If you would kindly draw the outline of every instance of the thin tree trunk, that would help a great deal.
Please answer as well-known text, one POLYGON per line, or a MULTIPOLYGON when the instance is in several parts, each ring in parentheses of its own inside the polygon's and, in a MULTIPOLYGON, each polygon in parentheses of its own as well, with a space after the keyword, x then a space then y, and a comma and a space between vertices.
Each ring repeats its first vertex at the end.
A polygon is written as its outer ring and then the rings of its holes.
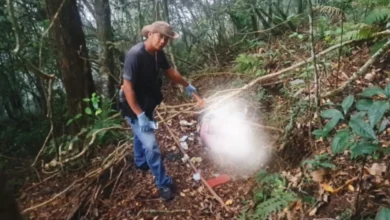
MULTIPOLYGON (((102 77, 107 80, 104 81, 105 85, 103 85, 104 90, 104 94, 108 99, 112 99, 114 96, 116 91, 116 87, 119 86, 117 70, 116 72, 115 68, 113 48, 110 48, 108 43, 113 41, 113 34, 111 24, 111 12, 109 2, 109 0, 94 0, 94 7, 96 15, 97 33, 98 38, 99 42, 99 47, 100 51, 99 58, 100 69, 99 71, 102 77)), ((116 105, 114 100, 113 106, 116 105)))
POLYGON ((261 21, 263 25, 263 28, 267 29, 271 27, 270 23, 267 22, 267 21, 262 14, 257 8, 253 7, 254 11, 258 17, 261 21))
POLYGON ((168 6, 168 0, 165 0, 163 1, 164 5, 164 11, 166 18, 167 23, 170 23, 169 11, 168 6))
MULTIPOLYGON (((274 4, 274 6, 276 10, 283 19, 284 21, 288 19, 288 18, 287 14, 283 12, 283 11, 278 5, 274 4)), ((287 24, 291 31, 294 31, 296 28, 294 24, 290 21, 288 21, 287 24)))
POLYGON ((297 7, 298 5, 298 11, 297 9, 298 13, 298 14, 302 14, 304 12, 304 8, 303 3, 304 0, 297 0, 298 2, 297 7))
MULTIPOLYGON (((138 0, 137 3, 138 14, 139 26, 139 32, 137 33, 140 33, 143 27, 143 18, 141 10, 141 0, 138 0)), ((140 34, 139 34, 141 42, 143 40, 143 36, 140 34)))
MULTIPOLYGON (((64 86, 66 91, 68 108, 69 115, 72 117, 80 113, 84 113, 84 111, 86 104, 83 99, 91 96, 95 89, 91 72, 91 68, 88 59, 88 51, 86 47, 85 36, 82 27, 80 15, 77 6, 76 0, 67 0, 58 15, 51 30, 54 35, 53 40, 58 57, 58 62, 64 86)), ((46 4, 46 8, 49 18, 52 20, 63 0, 45 0, 46 4)), ((86 122, 87 121, 80 120, 80 124, 72 123, 70 129, 73 134, 77 133, 86 122)))
POLYGON ((317 68, 316 55, 314 39, 314 35, 313 30, 314 32, 313 17, 312 4, 311 0, 307 0, 309 12, 309 20, 310 30, 311 50, 312 58, 314 70, 314 82, 315 96, 315 100, 317 115, 319 115, 318 113, 320 105, 320 85, 318 72, 317 68))

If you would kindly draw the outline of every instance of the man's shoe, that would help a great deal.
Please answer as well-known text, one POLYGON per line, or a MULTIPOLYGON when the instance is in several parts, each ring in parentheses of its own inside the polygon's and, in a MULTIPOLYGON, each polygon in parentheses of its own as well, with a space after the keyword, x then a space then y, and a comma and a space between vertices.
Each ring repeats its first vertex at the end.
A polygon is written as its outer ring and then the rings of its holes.
POLYGON ((172 191, 170 187, 162 187, 160 188, 159 189, 159 194, 162 199, 166 201, 171 200, 174 198, 172 191))
POLYGON ((171 188, 172 193, 176 194, 178 191, 177 187, 174 181, 172 181, 172 182, 169 186, 170 190, 171 188))
POLYGON ((140 166, 136 166, 136 169, 138 169, 145 172, 149 170, 150 169, 147 163, 144 163, 144 164, 140 166))

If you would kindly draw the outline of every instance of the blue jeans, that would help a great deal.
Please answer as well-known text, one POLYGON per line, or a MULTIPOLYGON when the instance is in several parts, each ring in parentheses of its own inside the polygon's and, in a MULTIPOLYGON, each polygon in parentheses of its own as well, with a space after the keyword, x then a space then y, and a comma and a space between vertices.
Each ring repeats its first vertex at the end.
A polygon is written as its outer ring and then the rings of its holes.
POLYGON ((127 117, 126 118, 128 122, 132 128, 134 136, 133 145, 133 149, 135 164, 139 167, 145 165, 146 162, 155 178, 155 184, 159 187, 166 187, 172 184, 172 178, 167 175, 164 167, 162 159, 160 150, 157 142, 156 137, 153 131, 147 132, 142 132, 139 127, 138 120, 127 117))

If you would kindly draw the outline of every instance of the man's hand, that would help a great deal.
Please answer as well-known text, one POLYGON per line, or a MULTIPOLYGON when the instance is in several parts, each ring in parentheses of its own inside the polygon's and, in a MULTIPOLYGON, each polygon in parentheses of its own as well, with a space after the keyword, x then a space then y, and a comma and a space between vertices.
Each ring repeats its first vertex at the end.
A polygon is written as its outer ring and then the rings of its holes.
POLYGON ((141 114, 137 116, 138 118, 138 123, 140 127, 140 130, 143 132, 151 131, 151 130, 155 129, 153 125, 154 125, 153 121, 150 121, 146 115, 145 116, 145 112, 142 112, 141 114))
POLYGON ((188 96, 191 97, 194 92, 196 95, 197 91, 196 88, 190 84, 185 88, 185 89, 188 96))

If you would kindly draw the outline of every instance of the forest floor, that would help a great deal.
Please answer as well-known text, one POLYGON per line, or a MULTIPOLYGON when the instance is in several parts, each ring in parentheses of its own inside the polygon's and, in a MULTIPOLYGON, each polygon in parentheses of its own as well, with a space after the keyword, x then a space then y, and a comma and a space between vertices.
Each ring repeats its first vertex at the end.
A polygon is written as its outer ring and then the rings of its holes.
MULTIPOLYGON (((214 177, 218 174, 229 174, 232 180, 213 189, 221 197, 229 211, 216 201, 205 186, 199 181, 193 180, 193 169, 181 160, 183 156, 166 127, 161 124, 157 132, 157 136, 168 174, 172 176, 179 190, 173 201, 165 202, 160 199, 150 171, 145 173, 135 169, 133 162, 131 140, 126 147, 126 156, 104 173, 89 181, 77 181, 98 168, 100 163, 105 157, 116 149, 116 145, 97 147, 91 159, 83 168, 55 174, 42 174, 39 182, 36 178, 26 179, 20 192, 19 201, 22 210, 30 208, 27 212, 30 219, 235 219, 241 216, 243 210, 253 208, 257 184, 255 175, 237 175, 234 163, 222 167, 219 162, 210 157, 208 149, 200 142, 196 125, 184 126, 180 124, 181 119, 189 122, 199 120, 195 111, 186 111, 185 107, 179 107, 175 111, 181 113, 165 122, 177 138, 188 135, 193 138, 188 143, 187 153, 190 158, 201 157, 202 161, 194 163, 201 173, 206 180, 214 177), (72 190, 61 192, 72 185, 72 190), (33 207, 46 201, 43 206, 33 207)), ((357 189, 361 189, 359 206, 362 216, 374 216, 380 206, 390 204, 389 162, 388 155, 376 161, 370 157, 366 163, 364 174, 360 183, 356 182, 361 170, 361 164, 352 162, 347 154, 330 158, 336 168, 329 170, 322 170, 320 174, 308 171, 300 164, 305 160, 324 153, 331 154, 330 141, 316 140, 310 136, 309 128, 315 126, 316 121, 311 114, 304 114, 297 117, 286 139, 278 132, 263 129, 258 132, 265 132, 273 146, 272 160, 263 168, 270 172, 278 172, 285 176, 289 187, 312 198, 314 202, 300 200, 292 204, 278 215, 274 215, 271 219, 281 219, 283 215, 291 219, 339 218, 346 215, 354 209, 357 189), (329 187, 335 189, 343 186, 334 193, 329 187)), ((240 95, 253 118, 253 123, 269 126, 284 130, 291 118, 292 107, 297 100, 291 98, 292 94, 308 94, 308 88, 298 89, 289 83, 299 77, 288 77, 281 80, 264 83, 244 92, 240 95), (265 95, 259 96, 261 89, 265 89, 265 95)), ((323 71, 321 81, 323 91, 333 88, 337 80, 339 85, 345 81, 369 59, 370 55, 367 45, 352 46, 350 54, 342 58, 339 73, 336 78, 337 61, 332 56, 330 72, 323 71)), ((255 76, 225 72, 216 74, 201 75, 193 77, 193 83, 203 97, 209 97, 217 91, 240 87, 253 80, 255 76)), ((298 43, 283 42, 301 56, 293 56, 282 48, 279 43, 275 43, 267 49, 279 53, 278 57, 267 59, 268 71, 273 72, 284 68, 295 62, 300 62, 303 57, 310 57, 309 49, 299 48, 298 43)), ((373 78, 359 78, 346 94, 356 94, 369 84, 384 85, 388 82, 389 66, 379 61, 372 70, 373 78)), ((169 84, 164 86, 165 104, 169 106, 179 105, 190 101, 182 96, 177 88, 169 84)), ((165 118, 170 114, 175 114, 174 110, 159 109, 165 118)), ((343 95, 331 99, 336 103, 343 101, 343 95)), ((388 146, 389 138, 385 135, 381 141, 388 146)), ((320 46, 318 50, 325 49, 320 46)))

